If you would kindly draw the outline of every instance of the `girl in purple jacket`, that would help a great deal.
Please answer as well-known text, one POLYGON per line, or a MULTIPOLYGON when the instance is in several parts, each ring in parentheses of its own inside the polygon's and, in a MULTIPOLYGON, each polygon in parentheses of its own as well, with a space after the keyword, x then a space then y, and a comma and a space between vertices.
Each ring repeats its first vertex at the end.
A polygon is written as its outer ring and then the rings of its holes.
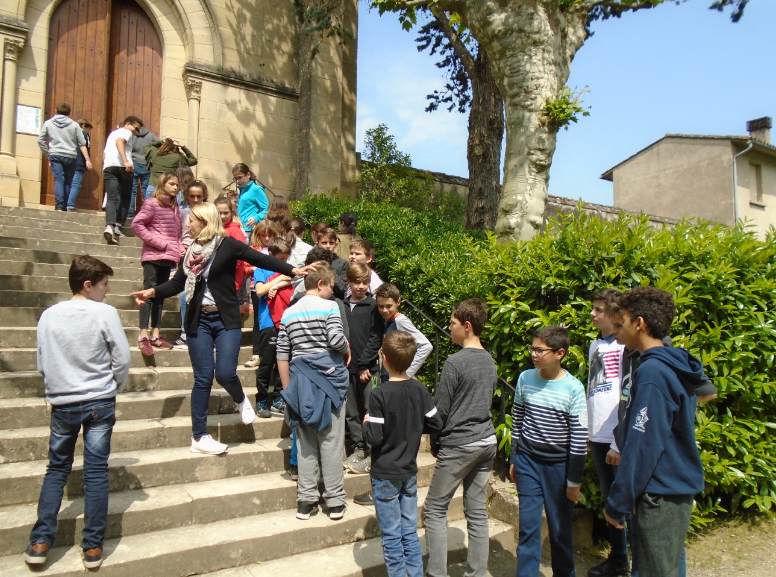
MULTIPOLYGON (((143 242, 141 261, 144 274, 144 290, 169 281, 171 271, 183 255, 181 239, 181 215, 176 200, 178 189, 178 180, 174 173, 164 173, 157 179, 157 186, 152 196, 145 200, 140 211, 133 220, 131 228, 143 242)), ((144 356, 154 356, 154 348, 170 349, 174 347, 160 336, 161 319, 164 299, 155 299, 140 306, 140 332, 137 344, 144 356), (148 333, 149 316, 153 327, 150 339, 148 333)))

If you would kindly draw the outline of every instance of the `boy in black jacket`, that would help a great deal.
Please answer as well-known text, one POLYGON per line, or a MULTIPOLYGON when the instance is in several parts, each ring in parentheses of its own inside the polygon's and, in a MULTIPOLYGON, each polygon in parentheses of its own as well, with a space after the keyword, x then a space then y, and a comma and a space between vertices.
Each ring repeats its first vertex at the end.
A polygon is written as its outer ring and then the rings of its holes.
POLYGON ((426 388, 420 382, 409 377, 406 372, 414 357, 417 346, 413 335, 397 329, 386 336, 382 346, 383 362, 389 373, 389 380, 373 391, 369 400, 369 410, 364 419, 364 437, 372 449, 371 483, 377 517, 381 530, 384 556, 389 577, 412 577, 423 577, 422 553, 417 532, 417 455, 423 433, 439 432, 442 428, 442 420, 426 388))
POLYGON ((376 301, 367 295, 371 278, 371 272, 367 266, 362 264, 351 264, 347 272, 348 283, 352 294, 343 301, 350 333, 351 359, 349 367, 349 384, 346 409, 346 420, 354 452, 344 461, 345 468, 355 473, 368 473, 371 466, 371 459, 368 448, 363 439, 362 422, 369 406, 369 397, 372 385, 371 380, 378 367, 378 356, 385 327, 385 322, 378 310, 376 301))
POLYGON ((630 399, 622 432, 622 453, 616 478, 610 490, 605 509, 606 520, 621 529, 626 517, 635 509, 634 519, 639 577, 678 577, 680 560, 692 512, 694 496, 704 489, 704 476, 694 430, 696 399, 695 390, 704 379, 701 363, 684 349, 664 346, 662 339, 667 335, 676 312, 672 297, 667 292, 650 287, 638 287, 625 292, 617 303, 618 318, 613 323, 616 339, 630 349, 639 351, 641 364, 633 376, 630 399))

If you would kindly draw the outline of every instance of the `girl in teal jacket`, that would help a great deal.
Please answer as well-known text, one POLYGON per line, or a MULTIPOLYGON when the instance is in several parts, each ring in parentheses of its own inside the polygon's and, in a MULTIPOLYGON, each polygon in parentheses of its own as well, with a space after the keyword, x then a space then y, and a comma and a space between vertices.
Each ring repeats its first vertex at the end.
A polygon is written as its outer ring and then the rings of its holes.
POLYGON ((239 163, 234 166, 232 171, 234 180, 238 187, 239 193, 237 212, 247 238, 250 238, 254 225, 265 218, 269 205, 268 200, 263 187, 257 184, 255 176, 246 164, 239 163))

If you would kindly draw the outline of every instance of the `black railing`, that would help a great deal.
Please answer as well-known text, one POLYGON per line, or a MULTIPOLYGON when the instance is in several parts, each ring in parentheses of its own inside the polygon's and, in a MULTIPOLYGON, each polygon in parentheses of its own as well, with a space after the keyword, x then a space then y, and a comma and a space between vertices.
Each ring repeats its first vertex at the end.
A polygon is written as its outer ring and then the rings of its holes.
MULTIPOLYGON (((452 340, 451 334, 443 327, 437 323, 410 301, 404 297, 401 302, 409 305, 412 309, 423 317, 434 329, 434 391, 436 391, 439 378, 439 338, 440 332, 452 340)), ((515 388, 505 379, 498 376, 498 380, 502 385, 502 389, 500 397, 500 404, 501 422, 506 424, 506 388, 509 388, 514 394, 515 388)))

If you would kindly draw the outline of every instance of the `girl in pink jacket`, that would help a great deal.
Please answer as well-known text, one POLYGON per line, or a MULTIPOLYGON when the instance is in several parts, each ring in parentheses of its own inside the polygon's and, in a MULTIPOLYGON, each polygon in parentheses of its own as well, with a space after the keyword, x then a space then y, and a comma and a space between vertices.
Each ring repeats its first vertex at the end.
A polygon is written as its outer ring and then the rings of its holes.
MULTIPOLYGON (((140 211, 133 220, 131 227, 137 236, 143 240, 141 261, 144 274, 144 290, 169 281, 171 270, 175 267, 182 256, 183 250, 181 240, 181 215, 176 200, 178 189, 178 180, 174 173, 163 173, 158 179, 156 188, 152 196, 145 200, 140 211)), ((171 349, 174 347, 161 337, 160 332, 163 300, 155 299, 140 306, 140 332, 137 344, 144 356, 154 356, 154 348, 171 349), (149 316, 153 327, 150 340, 148 333, 149 316)))

